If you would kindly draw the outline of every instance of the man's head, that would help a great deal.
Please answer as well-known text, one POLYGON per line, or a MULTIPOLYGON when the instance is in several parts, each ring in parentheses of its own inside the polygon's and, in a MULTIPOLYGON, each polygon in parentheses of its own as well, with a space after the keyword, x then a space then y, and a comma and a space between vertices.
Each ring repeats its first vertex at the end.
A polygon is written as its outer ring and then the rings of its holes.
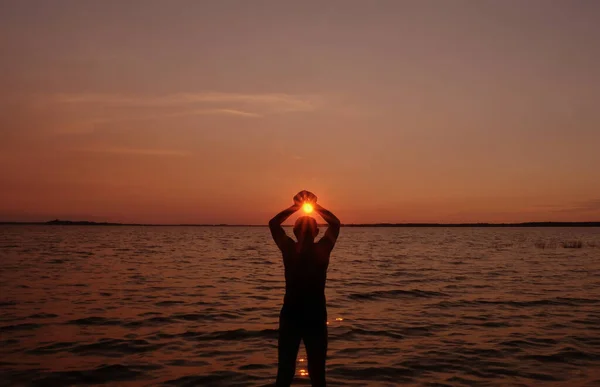
POLYGON ((297 219, 294 225, 293 231, 298 241, 314 240, 318 234, 319 230, 315 219, 309 216, 302 216, 297 219))

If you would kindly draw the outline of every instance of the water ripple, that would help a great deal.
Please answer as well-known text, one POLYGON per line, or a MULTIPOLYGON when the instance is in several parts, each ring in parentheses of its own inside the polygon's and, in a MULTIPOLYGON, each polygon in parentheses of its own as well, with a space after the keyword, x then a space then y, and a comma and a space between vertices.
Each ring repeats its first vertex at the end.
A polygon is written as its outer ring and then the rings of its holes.
MULTIPOLYGON (((285 287, 281 259, 267 228, 175 227, 49 227, 11 226, 0 229, 0 287, 0 385, 63 386, 69 385, 178 386, 263 386, 273 383, 277 364, 278 319, 285 287)), ((600 229, 443 229, 411 229, 343 228, 330 263, 327 290, 329 325, 328 378, 331 386, 600 386, 600 249, 600 229), (582 249, 537 248, 540 240, 553 247, 570 240, 582 240, 582 249)), ((305 350, 301 346, 295 384, 308 385, 305 350)))

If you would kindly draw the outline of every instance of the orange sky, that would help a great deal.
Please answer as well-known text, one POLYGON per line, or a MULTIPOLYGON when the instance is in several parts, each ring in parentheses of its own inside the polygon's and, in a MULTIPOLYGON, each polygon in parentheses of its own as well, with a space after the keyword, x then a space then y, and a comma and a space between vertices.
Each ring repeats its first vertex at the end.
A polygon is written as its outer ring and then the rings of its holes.
POLYGON ((292 196, 301 189, 310 189, 345 222, 495 222, 600 220, 600 44, 599 2, 584 1, 326 1, 285 2, 273 1, 37 1, 2 1, 0 13, 0 220, 85 219, 130 222, 175 223, 265 223, 273 214, 291 203, 292 196))

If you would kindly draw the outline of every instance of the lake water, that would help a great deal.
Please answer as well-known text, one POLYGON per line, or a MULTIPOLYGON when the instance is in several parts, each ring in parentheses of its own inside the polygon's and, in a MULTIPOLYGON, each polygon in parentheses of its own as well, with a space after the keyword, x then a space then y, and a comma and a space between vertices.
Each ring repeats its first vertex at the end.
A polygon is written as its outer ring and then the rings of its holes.
MULTIPOLYGON (((284 292, 282 261, 266 227, 140 227, 0 226, 0 385, 26 385, 55 386, 106 383, 111 386, 163 385, 168 386, 254 386, 272 383, 276 372, 277 323, 284 292)), ((329 266, 327 289, 330 341, 327 368, 329 385, 410 386, 600 386, 600 228, 343 228, 329 266), (581 248, 564 248, 562 244, 573 242, 581 248)), ((296 384, 307 384, 304 348, 300 348, 296 384)))

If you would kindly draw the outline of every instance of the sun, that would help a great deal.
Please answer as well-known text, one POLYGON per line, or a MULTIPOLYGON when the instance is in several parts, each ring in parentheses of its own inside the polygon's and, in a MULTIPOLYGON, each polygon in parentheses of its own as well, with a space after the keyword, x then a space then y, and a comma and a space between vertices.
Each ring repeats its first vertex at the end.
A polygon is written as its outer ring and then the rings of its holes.
POLYGON ((309 214, 309 213, 313 212, 313 206, 309 203, 304 203, 303 205, 303 209, 305 213, 309 214))

